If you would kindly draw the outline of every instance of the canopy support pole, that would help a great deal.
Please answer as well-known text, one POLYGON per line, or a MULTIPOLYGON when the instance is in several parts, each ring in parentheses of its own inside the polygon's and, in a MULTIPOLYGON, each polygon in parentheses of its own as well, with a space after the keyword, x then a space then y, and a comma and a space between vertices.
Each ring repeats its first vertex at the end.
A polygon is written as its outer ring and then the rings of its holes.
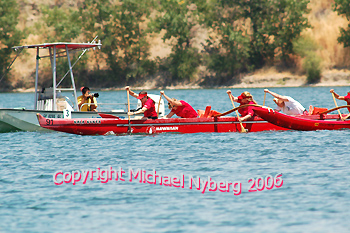
POLYGON ((54 45, 53 48, 53 68, 52 66, 53 72, 53 98, 52 111, 55 111, 56 109, 56 45, 54 45))
POLYGON ((37 110, 38 93, 38 76, 39 60, 40 59, 39 52, 39 47, 37 47, 36 65, 36 69, 35 84, 35 94, 34 109, 37 110))
POLYGON ((68 48, 67 44, 66 47, 66 51, 69 68, 69 71, 70 73, 72 86, 74 90, 74 96, 75 104, 74 106, 76 111, 78 111, 77 95, 76 90, 74 78, 71 64, 68 48))

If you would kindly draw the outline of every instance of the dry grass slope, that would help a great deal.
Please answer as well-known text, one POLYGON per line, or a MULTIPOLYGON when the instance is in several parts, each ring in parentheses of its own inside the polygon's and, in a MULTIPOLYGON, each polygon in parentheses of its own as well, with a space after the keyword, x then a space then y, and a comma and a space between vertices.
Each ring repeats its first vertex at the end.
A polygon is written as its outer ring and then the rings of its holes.
MULTIPOLYGON (((350 85, 350 74, 348 69, 350 68, 350 49, 344 49, 343 45, 337 43, 337 39, 339 35, 339 27, 347 27, 348 22, 345 18, 336 14, 332 9, 333 0, 311 0, 309 7, 311 11, 308 18, 312 28, 304 31, 301 35, 311 37, 319 46, 317 53, 322 58, 323 64, 323 77, 320 85, 350 85)), ((298 86, 303 85, 306 76, 299 76, 291 74, 287 72, 278 72, 273 68, 265 68, 247 76, 242 79, 242 83, 236 87, 281 86, 298 86)), ((68 7, 77 7, 81 0, 76 1, 72 0, 18 0, 21 13, 18 28, 25 28, 32 27, 40 18, 40 5, 43 4, 52 6, 57 5, 68 7)), ((13 81, 13 85, 31 87, 34 79, 35 63, 34 55, 32 54, 28 57, 23 57, 13 65, 15 79, 13 81)), ((163 57, 170 53, 170 48, 168 44, 164 44, 159 36, 158 38, 150 38, 152 41, 152 57, 158 56, 163 57)), ((44 43, 42 36, 31 33, 23 43, 24 44, 44 43)), ((203 41, 207 35, 205 30, 199 29, 195 32, 199 41, 203 41)), ((298 68, 301 69, 302 60, 298 60, 298 68)), ((152 83, 149 87, 152 88, 152 83)))

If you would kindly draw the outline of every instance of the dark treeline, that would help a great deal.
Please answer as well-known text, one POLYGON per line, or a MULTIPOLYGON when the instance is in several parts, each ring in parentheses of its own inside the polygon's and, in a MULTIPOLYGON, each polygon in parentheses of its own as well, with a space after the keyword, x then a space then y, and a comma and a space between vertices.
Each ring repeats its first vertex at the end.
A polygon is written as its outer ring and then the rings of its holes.
MULTIPOLYGON (((92 53, 84 57, 75 68, 75 73, 79 83, 97 87, 123 86, 128 83, 140 84, 146 80, 163 77, 157 80, 160 86, 192 81, 201 76, 202 85, 221 85, 229 82, 239 82, 239 74, 252 71, 267 65, 279 65, 284 68, 290 68, 294 66, 296 56, 306 57, 304 67, 310 83, 317 82, 320 77, 320 61, 314 53, 312 44, 305 38, 300 37, 301 32, 307 28, 311 27, 306 17, 309 12, 308 6, 309 0, 147 0, 124 0, 120 1, 100 0, 86 0, 77 2, 77 7, 67 7, 57 4, 53 6, 38 6, 42 18, 30 31, 43 36, 44 42, 65 41, 91 41, 97 34, 103 45, 101 51, 92 53), (162 35, 162 40, 171 46, 171 53, 165 58, 150 58, 150 50, 152 38, 162 35), (199 28, 206 31, 207 37, 199 47, 195 42, 199 28), (95 67, 87 69, 87 62, 94 60, 95 67), (199 67, 205 67, 206 73, 199 67)), ((15 55, 11 47, 17 45, 28 36, 27 31, 17 30, 19 12, 15 0, 0 1, 0 79, 15 55)), ((350 7, 347 0, 335 0, 334 10, 350 19, 350 7)), ((350 29, 342 29, 341 36, 338 41, 346 46, 350 46, 350 29)), ((1 84, 3 87, 9 84, 10 75, 6 75, 1 84)), ((62 73, 67 70, 66 64, 62 62, 62 73)))

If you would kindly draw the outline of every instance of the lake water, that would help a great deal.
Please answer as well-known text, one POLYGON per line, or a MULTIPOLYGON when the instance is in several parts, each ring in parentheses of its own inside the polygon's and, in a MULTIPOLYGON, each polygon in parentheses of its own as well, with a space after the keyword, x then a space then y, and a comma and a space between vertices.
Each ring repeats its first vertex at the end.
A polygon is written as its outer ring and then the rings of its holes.
MULTIPOLYGON (((250 133, 246 134, 233 133, 165 134, 146 136, 139 135, 123 136, 82 136, 59 133, 18 132, 0 134, 0 232, 279 232, 350 232, 350 167, 349 144, 350 130, 305 132, 291 131, 250 133), (77 178, 83 173, 95 171, 92 181, 88 175, 85 185, 83 178, 74 185, 69 179, 72 171, 77 178), (111 168, 119 175, 116 181, 115 172, 112 180, 105 179, 111 168), (141 171, 149 178, 147 183, 139 182, 141 171), (159 176, 156 184, 152 184, 154 172, 159 176), (197 190, 198 176, 202 182, 201 190, 197 190), (210 187, 203 188, 208 179, 212 182, 210 187), (251 179, 260 180, 259 185, 254 186, 251 179), (131 182, 129 170, 134 172, 131 182), (54 183, 54 174, 57 181, 60 185, 54 183), (96 178, 100 170, 100 180, 96 178), (67 183, 62 182, 65 175, 67 183), (134 178, 139 170, 138 179, 134 178), (258 189, 263 191, 249 192, 258 189)), ((223 112, 233 108, 224 88, 208 90, 170 90, 165 92, 170 96, 187 101, 197 109, 205 109, 205 105, 211 105, 213 109, 223 112)), ((334 108, 334 103, 328 87, 270 88, 275 92, 291 96, 303 104, 307 109, 310 104, 319 107, 334 108)), ((1 108, 24 107, 32 109, 33 93, 0 93, 1 108)), ((99 102, 126 102, 126 91, 100 92, 99 102)), ((250 91, 258 103, 262 104, 264 96, 263 89, 232 89, 235 97, 245 90, 250 91)), ((336 92, 345 96, 350 87, 335 87, 336 92)), ((275 106, 269 94, 266 99, 266 105, 275 106)), ((338 105, 345 105, 345 101, 338 101, 338 105)), ((148 91, 155 94, 159 91, 148 91)))

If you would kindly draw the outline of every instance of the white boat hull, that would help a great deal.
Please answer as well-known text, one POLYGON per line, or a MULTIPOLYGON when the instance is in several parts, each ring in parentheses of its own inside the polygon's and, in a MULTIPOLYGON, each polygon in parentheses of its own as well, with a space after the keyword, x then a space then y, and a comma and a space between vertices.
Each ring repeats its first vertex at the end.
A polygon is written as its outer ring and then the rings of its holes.
MULTIPOLYGON (((20 131, 45 131, 49 132, 51 131, 43 128, 39 125, 37 117, 37 112, 44 116, 48 118, 63 118, 63 111, 44 111, 36 110, 14 109, 0 109, 0 133, 20 131)), ((71 112, 72 118, 100 118, 97 112, 75 112, 71 112)), ((124 112, 105 112, 103 113, 114 115, 119 117, 123 119, 128 115, 124 112)))

